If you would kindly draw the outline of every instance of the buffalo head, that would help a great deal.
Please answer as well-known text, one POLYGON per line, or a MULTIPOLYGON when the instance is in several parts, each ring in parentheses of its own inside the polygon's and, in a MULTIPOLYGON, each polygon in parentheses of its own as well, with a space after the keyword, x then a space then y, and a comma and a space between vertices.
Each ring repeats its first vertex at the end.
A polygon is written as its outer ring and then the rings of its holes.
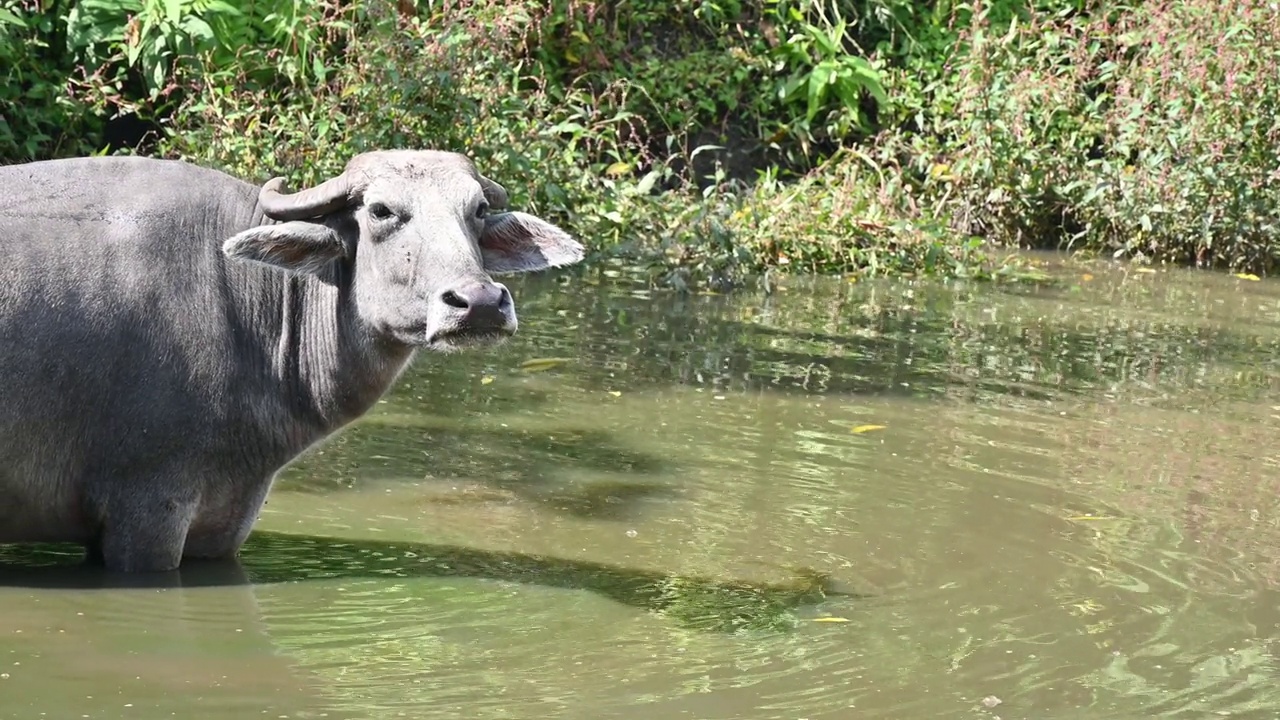
POLYGON ((584 247, 559 228, 530 214, 505 210, 508 196, 502 186, 478 173, 469 158, 448 151, 375 151, 353 157, 341 175, 293 194, 285 194, 283 178, 272 179, 260 189, 259 203, 266 216, 275 221, 240 232, 226 241, 222 250, 231 258, 275 266, 291 272, 324 274, 337 263, 345 263, 356 314, 376 335, 411 346, 443 350, 498 342, 515 333, 517 321, 511 294, 492 275, 529 272, 579 263, 584 247))

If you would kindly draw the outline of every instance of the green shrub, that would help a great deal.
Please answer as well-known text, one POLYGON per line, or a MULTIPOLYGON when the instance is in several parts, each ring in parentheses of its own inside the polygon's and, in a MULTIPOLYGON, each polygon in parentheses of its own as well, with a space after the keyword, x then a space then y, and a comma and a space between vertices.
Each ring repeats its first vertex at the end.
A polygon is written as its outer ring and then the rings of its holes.
POLYGON ((1096 3, 996 21, 995 5, 977 7, 959 33, 950 68, 929 85, 915 84, 905 71, 892 74, 886 82, 899 103, 898 116, 924 116, 915 132, 890 132, 881 141, 911 169, 920 197, 959 232, 979 235, 996 243, 1083 249, 1136 259, 1223 266, 1263 272, 1272 266, 1278 241, 1280 162, 1274 149, 1280 136, 1277 102, 1280 97, 1280 13, 1261 0, 1247 2, 1146 0, 1134 4, 1096 3))
POLYGON ((144 122, 167 118, 186 98, 184 79, 206 68, 252 67, 239 75, 244 82, 303 86, 308 80, 323 79, 326 69, 322 61, 333 54, 332 35, 345 25, 335 5, 297 0, 263 0, 242 6, 221 0, 85 0, 44 3, 37 0, 0 0, 0 66, 5 82, 0 88, 0 161, 20 161, 100 152, 108 146, 107 125, 113 118, 134 114, 144 122))
POLYGON ((53 155, 86 153, 96 149, 81 139, 102 132, 102 121, 94 115, 93 106, 73 95, 74 67, 64 51, 65 31, 55 14, 38 12, 38 3, 33 0, 3 0, 0 4, 0 162, 27 160, 53 155))
POLYGON ((1263 0, 1177 2, 1150 0, 1138 12, 1121 16, 1113 23, 1095 19, 1089 31, 1107 35, 1113 49, 1097 63, 1099 75, 1115 64, 1119 68, 1109 84, 1100 157, 1091 160, 1080 176, 1078 194, 1084 241, 1126 256, 1143 256, 1182 263, 1224 264, 1235 269, 1270 269, 1280 237, 1280 63, 1280 12, 1263 0))
MULTIPOLYGON (((465 8, 351 21, 325 80, 300 90, 298 82, 254 85, 243 76, 256 68, 245 60, 220 70, 210 61, 185 77, 191 96, 177 114, 164 152, 216 165, 258 181, 282 173, 297 187, 338 172, 351 154, 378 147, 433 145, 468 152, 509 187, 514 202, 560 221, 595 248, 630 257, 634 264, 669 282, 728 281, 773 263, 755 236, 765 231, 741 220, 768 202, 713 162, 709 178, 690 173, 704 149, 691 147, 691 139, 709 124, 735 122, 742 126, 760 113, 741 104, 764 102, 753 89, 766 80, 769 62, 763 54, 753 60, 745 43, 725 43, 710 31, 729 22, 703 4, 652 2, 623 5, 592 15, 581 2, 473 3, 465 8), (661 33, 671 34, 671 43, 656 42, 661 33)), ((773 78, 777 91, 770 102, 795 107, 796 149, 814 142, 809 118, 823 118, 841 128, 865 125, 855 92, 880 93, 872 72, 827 47, 811 66, 838 78, 860 77, 797 102, 783 91, 799 71, 796 49, 773 78)), ((805 224, 797 208, 790 217, 798 244, 818 236, 822 240, 798 254, 818 269, 858 269, 857 252, 837 251, 828 227, 831 210, 805 224)), ((842 193, 849 188, 819 183, 813 191, 842 193)), ((778 128, 759 121, 754 131, 776 133, 778 128)))
POLYGON ((128 111, 164 124, 159 153, 214 165, 258 182, 279 174, 300 187, 337 172, 352 154, 379 147, 432 146, 467 152, 510 187, 514 202, 561 222, 600 252, 618 255, 662 283, 727 282, 764 269, 979 277, 1026 276, 1000 247, 1070 247, 1131 258, 1212 264, 1265 272, 1276 252, 1277 168, 1280 14, 1263 1, 980 0, 921 4, 905 0, 516 0, 358 2, 266 0, 245 5, 214 0, 82 0, 65 4, 0 0, 0 158, 7 161, 102 151, 106 119, 128 111))

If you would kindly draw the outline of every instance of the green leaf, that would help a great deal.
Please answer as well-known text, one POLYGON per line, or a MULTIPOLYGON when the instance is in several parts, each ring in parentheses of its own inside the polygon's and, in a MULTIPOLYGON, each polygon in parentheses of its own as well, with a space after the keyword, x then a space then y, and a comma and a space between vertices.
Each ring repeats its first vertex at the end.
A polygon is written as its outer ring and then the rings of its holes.
POLYGON ((809 35, 819 47, 822 53, 828 58, 835 57, 839 51, 835 43, 830 36, 813 26, 806 24, 805 29, 809 35))
POLYGON ((165 16, 169 23, 176 25, 180 22, 182 15, 182 0, 164 0, 165 16))
POLYGON ((639 182, 636 187, 637 192, 640 194, 648 194, 652 189, 658 179, 659 173, 657 170, 650 170, 639 182))
POLYGON ((854 75, 858 81, 880 104, 885 105, 890 102, 882 84, 879 73, 865 59, 852 56, 846 59, 847 66, 851 67, 854 75))
POLYGON ((222 14, 238 17, 243 15, 242 11, 235 6, 221 0, 210 0, 205 6, 207 11, 211 13, 222 14))
POLYGON ((806 119, 811 121, 821 108, 821 102, 825 94, 825 89, 832 75, 830 67, 823 63, 815 67, 809 77, 808 88, 808 108, 806 119))
POLYGON ((164 86, 165 81, 167 74, 164 62, 156 62, 152 69, 152 75, 151 80, 154 93, 164 86))
POLYGON ((858 109, 860 99, 859 94, 860 86, 850 77, 848 78, 842 78, 832 86, 835 93, 840 99, 845 108, 852 110, 858 109))
POLYGON ((195 39, 206 42, 214 39, 215 34, 211 26, 203 19, 194 15, 189 15, 182 21, 182 26, 187 35, 195 39))
POLYGON ((147 41, 152 29, 156 26, 155 16, 146 13, 143 18, 139 31, 135 37, 135 42, 128 47, 128 62, 131 66, 136 62, 147 41))
POLYGON ((22 18, 17 15, 6 8, 0 7, 0 24, 5 24, 25 28, 26 25, 22 18))
POLYGON ((789 103, 797 98, 803 90, 807 78, 802 74, 796 73, 781 84, 778 89, 778 98, 785 103, 789 103))
POLYGON ((127 63, 131 66, 135 64, 142 49, 142 44, 139 42, 134 42, 127 46, 126 51, 126 55, 127 63))
POLYGON ((585 127, 578 123, 570 121, 565 121, 548 128, 548 133, 552 134, 571 133, 577 134, 585 131, 585 127))

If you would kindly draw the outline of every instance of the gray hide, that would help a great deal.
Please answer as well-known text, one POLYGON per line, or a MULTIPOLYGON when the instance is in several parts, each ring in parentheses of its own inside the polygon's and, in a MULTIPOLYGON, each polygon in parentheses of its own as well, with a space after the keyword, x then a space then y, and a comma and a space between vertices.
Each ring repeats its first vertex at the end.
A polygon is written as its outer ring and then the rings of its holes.
POLYGON ((583 258, 583 247, 555 226, 527 214, 501 211, 507 194, 458 154, 426 151, 385 151, 356 156, 341 176, 290 196, 278 178, 260 188, 219 172, 176 161, 118 157, 59 160, 0 167, 0 441, 0 542, 63 541, 85 544, 88 558, 120 571, 164 571, 176 568, 184 558, 230 559, 245 541, 278 470, 311 446, 366 412, 391 385, 419 347, 438 351, 492 345, 516 331, 511 294, 491 276, 574 264, 583 258))

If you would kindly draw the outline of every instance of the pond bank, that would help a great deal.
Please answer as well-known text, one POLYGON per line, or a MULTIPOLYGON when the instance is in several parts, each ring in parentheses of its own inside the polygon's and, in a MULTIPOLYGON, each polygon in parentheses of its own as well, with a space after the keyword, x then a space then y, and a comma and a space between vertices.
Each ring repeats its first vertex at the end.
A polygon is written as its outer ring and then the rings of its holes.
POLYGON ((353 154, 376 147, 432 146, 466 152, 510 189, 513 202, 572 230, 598 251, 649 265, 661 283, 712 285, 763 271, 1019 279, 1025 269, 1005 254, 1016 248, 1083 250, 1101 256, 1267 274, 1280 254, 1280 81, 1280 15, 1263 0, 1144 0, 1122 4, 1096 0, 989 0, 975 5, 894 0, 735 0, 711 2, 549 0, 365 3, 265 0, 244 14, 228 3, 136 3, 108 0, 88 12, 71 3, 19 3, 0 17, 0 135, 0 161, 126 150, 192 159, 259 182, 281 174, 296 188, 336 174, 353 154))

